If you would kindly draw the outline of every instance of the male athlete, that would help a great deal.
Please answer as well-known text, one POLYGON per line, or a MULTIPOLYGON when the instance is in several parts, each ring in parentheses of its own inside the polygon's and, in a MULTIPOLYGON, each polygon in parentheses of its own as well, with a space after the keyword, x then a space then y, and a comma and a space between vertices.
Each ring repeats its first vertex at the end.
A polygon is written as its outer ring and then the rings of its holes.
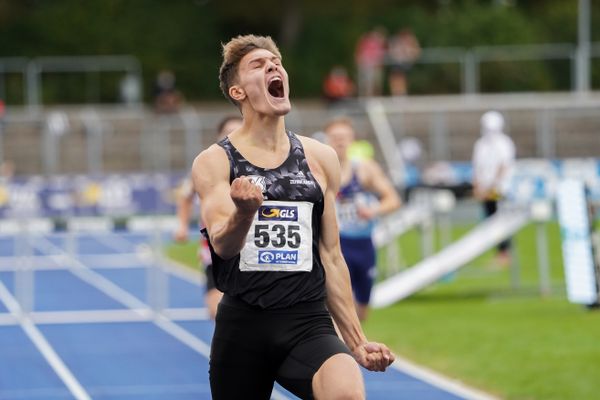
MULTIPOLYGON (((472 156, 473 174, 472 183, 475 198, 481 201, 486 219, 497 212, 499 202, 506 191, 508 182, 515 162, 515 146, 513 141, 504 131, 505 124, 503 115, 493 110, 483 114, 480 120, 481 130, 481 135, 475 143, 472 156)), ((501 267, 510 264, 510 240, 505 240, 497 246, 497 259, 501 267)))
POLYGON ((285 130, 284 117, 290 110, 288 75, 282 65, 280 52, 271 38, 248 35, 236 37, 224 45, 220 81, 224 95, 239 108, 243 116, 243 125, 217 144, 210 147, 197 157, 192 168, 193 180, 203 206, 201 212, 205 223, 213 260, 213 272, 217 287, 225 293, 218 309, 211 351, 210 370, 211 391, 214 399, 269 399, 275 380, 302 399, 364 399, 364 385, 358 364, 374 371, 384 371, 395 358, 385 345, 367 341, 354 308, 348 272, 341 253, 335 211, 335 197, 339 189, 340 175, 339 163, 333 149, 312 139, 295 135, 285 130), (340 340, 334 329, 331 316, 335 319, 345 343, 340 340))
POLYGON ((400 207, 400 199, 392 184, 375 161, 370 159, 355 159, 351 160, 348 156, 348 150, 355 138, 355 131, 351 120, 347 118, 338 118, 329 122, 324 128, 327 138, 328 144, 332 146, 340 160, 341 172, 341 186, 337 198, 337 212, 340 232, 342 253, 349 268, 351 280, 358 315, 361 322, 367 318, 370 297, 376 271, 376 253, 372 238, 372 232, 377 218, 396 210, 400 207))
MULTIPOLYGON (((189 234, 189 221, 192 214, 193 203, 195 192, 191 180, 191 176, 182 183, 177 203, 177 211, 178 227, 174 235, 174 239, 179 242, 187 242, 189 234)), ((205 269, 206 283, 204 299, 208 312, 209 317, 214 320, 218 304, 222 297, 222 292, 217 289, 214 282, 212 270, 212 261, 207 241, 203 238, 200 242, 198 253, 200 259, 205 269)), ((234 115, 224 117, 219 124, 217 130, 217 141, 221 140, 231 132, 241 126, 242 122, 242 118, 238 116, 234 115)))

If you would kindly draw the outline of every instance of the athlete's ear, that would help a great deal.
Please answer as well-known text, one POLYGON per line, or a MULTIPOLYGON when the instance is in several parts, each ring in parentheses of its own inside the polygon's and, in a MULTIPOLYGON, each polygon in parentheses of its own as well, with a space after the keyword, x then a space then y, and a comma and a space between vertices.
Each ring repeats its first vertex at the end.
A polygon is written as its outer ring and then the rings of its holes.
POLYGON ((234 85, 229 88, 229 94, 231 98, 239 102, 245 99, 246 95, 244 90, 239 86, 238 85, 234 85))

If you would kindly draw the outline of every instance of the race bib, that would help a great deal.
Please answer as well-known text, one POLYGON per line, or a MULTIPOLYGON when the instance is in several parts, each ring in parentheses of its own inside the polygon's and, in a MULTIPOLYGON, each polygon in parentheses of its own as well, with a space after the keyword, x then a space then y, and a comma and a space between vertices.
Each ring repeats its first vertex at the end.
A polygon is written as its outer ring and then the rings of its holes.
POLYGON ((308 202, 264 201, 256 214, 252 225, 247 235, 245 245, 240 254, 240 262, 239 267, 241 271, 311 271, 313 265, 312 242, 312 213, 313 203, 308 202))

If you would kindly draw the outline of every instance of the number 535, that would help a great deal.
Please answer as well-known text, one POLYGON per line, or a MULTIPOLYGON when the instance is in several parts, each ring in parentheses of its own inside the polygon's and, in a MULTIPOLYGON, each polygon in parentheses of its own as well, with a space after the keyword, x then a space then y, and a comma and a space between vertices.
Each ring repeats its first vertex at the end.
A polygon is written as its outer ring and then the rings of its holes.
POLYGON ((264 224, 256 224, 254 228, 255 245, 260 248, 264 248, 270 245, 276 248, 280 248, 287 247, 295 249, 300 247, 301 242, 300 229, 300 225, 288 225, 276 224, 272 225, 264 224))

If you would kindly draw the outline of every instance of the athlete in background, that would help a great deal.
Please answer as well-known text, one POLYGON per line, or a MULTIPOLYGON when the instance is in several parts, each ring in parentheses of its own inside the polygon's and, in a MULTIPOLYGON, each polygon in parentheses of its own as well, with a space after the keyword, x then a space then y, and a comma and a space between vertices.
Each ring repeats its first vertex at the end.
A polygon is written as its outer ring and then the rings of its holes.
POLYGON ((270 37, 247 35, 234 38, 223 46, 223 62, 220 69, 220 84, 224 94, 243 114, 243 127, 201 153, 194 162, 192 169, 194 185, 202 204, 201 212, 209 240, 216 286, 225 293, 219 305, 211 348, 209 375, 212 399, 270 399, 275 380, 302 399, 365 399, 364 384, 358 364, 375 371, 383 371, 393 362, 394 356, 385 345, 367 341, 354 308, 348 270, 341 253, 335 211, 335 197, 339 188, 339 163, 333 149, 315 140, 286 131, 284 117, 290 110, 288 74, 283 67, 279 50, 270 37), (333 315, 344 341, 337 336, 331 319, 333 315))
POLYGON ((402 203, 395 189, 378 164, 373 159, 349 159, 348 154, 348 149, 355 139, 355 131, 351 120, 347 118, 338 118, 329 122, 323 129, 327 136, 328 144, 332 146, 340 160, 341 172, 341 186, 337 196, 336 204, 340 234, 341 249, 350 272, 351 281, 358 315, 361 321, 366 320, 371 292, 376 273, 376 252, 372 238, 372 231, 377 218, 397 210, 402 203))
MULTIPOLYGON (((516 152, 514 142, 504 131, 505 125, 504 117, 499 112, 491 110, 483 114, 480 121, 481 135, 474 144, 472 160, 473 170, 473 177, 472 181, 474 197, 482 203, 484 213, 486 218, 496 213, 498 209, 498 205, 507 189, 508 181, 514 167, 516 152)), ((504 240, 497 247, 497 259, 501 267, 510 264, 510 240, 504 240)))
MULTIPOLYGON (((177 209, 178 227, 173 238, 178 242, 187 242, 189 235, 189 222, 192 214, 192 210, 195 193, 191 177, 187 177, 184 181, 178 194, 177 209)), ((223 294, 215 286, 212 270, 212 262, 209 248, 206 239, 202 236, 199 244, 198 255, 205 269, 206 282, 205 293, 205 302, 208 312, 210 318, 214 320, 218 304, 223 294)), ((242 118, 234 115, 224 117, 218 125, 217 134, 217 141, 220 141, 230 133, 241 126, 242 122, 242 118)))

